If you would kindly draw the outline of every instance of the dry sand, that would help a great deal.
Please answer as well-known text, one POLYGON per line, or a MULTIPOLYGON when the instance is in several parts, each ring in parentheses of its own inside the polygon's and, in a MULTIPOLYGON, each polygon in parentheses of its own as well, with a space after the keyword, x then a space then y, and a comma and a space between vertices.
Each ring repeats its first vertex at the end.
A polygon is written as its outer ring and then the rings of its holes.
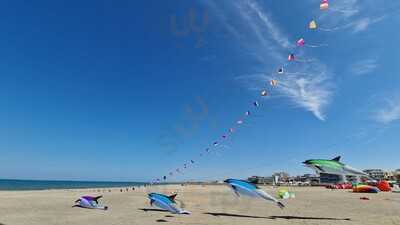
MULTIPOLYGON (((89 189, 71 190, 21 191, 0 191, 0 224, 9 225, 124 225, 171 224, 224 224, 228 225, 263 224, 298 224, 303 225, 326 224, 395 225, 400 225, 400 194, 396 193, 363 194, 351 193, 347 190, 330 190, 318 187, 291 187, 290 190, 296 192, 296 198, 284 201, 287 207, 283 210, 270 203, 262 200, 238 198, 225 186, 213 185, 193 185, 187 186, 170 185, 148 189, 144 188, 121 192, 114 188, 111 193, 107 192, 99 193, 89 189), (186 209, 192 212, 192 215, 177 215, 152 209, 146 196, 147 191, 169 193, 177 191, 186 209), (100 201, 111 208, 107 211, 95 210, 70 207, 80 195, 95 195, 101 194, 105 197, 100 201), (363 196, 370 197, 369 201, 359 200, 363 196)), ((261 187, 271 193, 277 192, 271 187, 261 187)))

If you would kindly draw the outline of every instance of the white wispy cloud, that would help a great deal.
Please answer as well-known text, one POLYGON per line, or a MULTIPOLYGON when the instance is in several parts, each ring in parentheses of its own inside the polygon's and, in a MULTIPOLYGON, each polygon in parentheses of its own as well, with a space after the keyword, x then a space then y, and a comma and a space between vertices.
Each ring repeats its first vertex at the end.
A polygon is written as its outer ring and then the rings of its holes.
MULTIPOLYGON (((279 87, 276 89, 280 96, 288 98, 292 106, 302 108, 310 112, 320 120, 325 120, 325 110, 331 101, 333 93, 330 75, 324 64, 315 59, 312 64, 302 63, 298 63, 292 67, 288 65, 285 69, 296 71, 289 76, 283 76, 279 81, 279 87)), ((256 36, 259 44, 258 49, 259 54, 265 54, 265 52, 277 59, 277 65, 282 64, 286 61, 286 55, 294 45, 291 44, 288 37, 273 20, 268 12, 255 1, 250 1, 240 2, 237 7, 241 18, 245 20, 256 36)), ((246 86, 251 90, 260 90, 272 78, 266 74, 251 75, 238 77, 242 81, 248 79, 246 86)), ((306 57, 305 54, 299 53, 299 57, 306 57)))
POLYGON ((225 12, 229 9, 225 8, 225 10, 221 10, 219 6, 213 1, 204 1, 203 3, 208 7, 224 26, 226 30, 230 33, 228 34, 234 37, 234 38, 238 39, 242 36, 241 35, 240 33, 230 21, 226 15, 225 12))
POLYGON ((237 18, 244 22, 245 26, 241 26, 242 32, 246 32, 247 39, 241 41, 249 43, 249 47, 253 49, 257 58, 261 61, 265 61, 272 57, 276 60, 280 62, 283 58, 279 48, 288 48, 290 44, 288 39, 279 34, 282 32, 272 23, 270 18, 265 14, 262 13, 258 5, 255 1, 239 1, 233 6, 235 6, 237 18), (278 45, 277 47, 276 42, 278 45))
POLYGON ((379 109, 374 112, 374 119, 378 122, 385 124, 388 124, 398 120, 400 120, 400 99, 399 97, 396 97, 392 98, 388 98, 384 99, 384 104, 379 109))
POLYGON ((279 90, 289 96, 291 100, 294 104, 307 110, 313 113, 317 118, 321 120, 325 120, 325 115, 324 111, 326 107, 330 102, 332 95, 331 87, 327 87, 326 80, 327 82, 327 78, 322 72, 317 76, 313 75, 308 77, 300 77, 296 79, 287 80, 282 82, 282 85, 279 90))
POLYGON ((329 26, 339 28, 335 30, 343 30, 341 29, 351 30, 352 33, 358 33, 366 30, 372 25, 381 21, 385 18, 385 15, 377 16, 364 16, 365 12, 381 7, 382 3, 377 1, 367 0, 359 1, 361 0, 336 0, 333 6, 331 6, 328 12, 321 15, 319 18, 320 21, 324 21, 325 24, 329 24, 329 26))
POLYGON ((268 29, 269 33, 274 41, 284 48, 288 48, 292 46, 289 41, 287 37, 284 36, 278 27, 274 23, 268 15, 262 9, 255 1, 248 1, 248 4, 252 10, 256 13, 258 17, 262 22, 264 26, 268 29))
MULTIPOLYGON (((330 77, 326 69, 322 68, 317 69, 311 69, 307 72, 305 68, 302 72, 291 73, 291 75, 286 75, 280 79, 275 91, 280 94, 274 94, 275 97, 287 97, 292 106, 302 108, 312 113, 317 118, 323 121, 326 119, 325 110, 331 101, 333 93, 333 84, 329 81, 330 77)), ((248 75, 243 75, 236 77, 236 79, 246 85, 249 90, 258 91, 262 89, 274 77, 268 74, 252 74, 248 75)))
POLYGON ((380 16, 382 17, 372 18, 369 17, 361 18, 357 20, 350 24, 353 29, 354 34, 355 33, 359 32, 364 31, 371 25, 376 23, 384 19, 384 16, 380 16))
POLYGON ((358 61, 354 63, 350 66, 350 70, 352 74, 359 75, 369 74, 370 73, 374 71, 378 66, 378 64, 377 59, 372 59, 372 58, 370 59, 366 59, 358 61))
MULTIPOLYGON (((324 24, 328 24, 331 26, 343 26, 344 23, 348 22, 356 16, 360 14, 361 10, 360 4, 358 0, 335 0, 335 2, 334 3, 330 3, 329 8, 330 9, 326 11, 318 16, 317 20, 322 22, 323 20, 324 24)), ((316 2, 310 0, 310 4, 315 7, 316 3, 316 2)))
POLYGON ((349 18, 356 15, 360 12, 360 2, 357 0, 338 0, 336 1, 335 2, 335 6, 333 7, 332 8, 333 11, 336 11, 341 13, 343 17, 348 18, 349 18))

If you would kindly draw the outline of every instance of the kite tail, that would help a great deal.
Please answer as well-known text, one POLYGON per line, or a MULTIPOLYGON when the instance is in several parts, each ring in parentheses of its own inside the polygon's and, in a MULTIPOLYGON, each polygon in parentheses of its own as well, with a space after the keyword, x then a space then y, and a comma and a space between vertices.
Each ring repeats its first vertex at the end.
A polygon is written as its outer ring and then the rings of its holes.
POLYGON ((190 215, 192 213, 186 210, 180 210, 179 213, 180 214, 190 215))
POLYGON ((231 147, 227 145, 221 144, 220 146, 223 148, 228 149, 228 150, 232 148, 231 147))
POLYGON ((294 61, 297 61, 295 62, 306 63, 313 62, 316 60, 300 60, 298 59, 294 61))
POLYGON ((332 9, 331 7, 330 11, 334 12, 345 13, 355 13, 359 11, 357 10, 353 10, 339 9, 332 9))
POLYGON ((282 209, 286 208, 284 207, 286 206, 282 203, 278 201, 277 203, 278 207, 280 207, 282 209))
POLYGON ((336 30, 335 29, 323 28, 319 28, 319 30, 327 32, 331 32, 336 30))
POLYGON ((327 32, 331 32, 347 28, 352 25, 351 24, 350 22, 349 24, 341 25, 343 26, 338 26, 331 28, 318 28, 319 30, 327 32))
POLYGON ((192 213, 190 212, 189 211, 182 209, 186 207, 185 203, 183 201, 176 199, 174 200, 179 203, 178 215, 179 214, 184 214, 189 215, 192 213))
POLYGON ((298 75, 301 76, 306 76, 310 74, 297 72, 292 73, 288 72, 285 74, 289 75, 293 75, 294 76, 298 75))
POLYGON ((309 45, 307 44, 304 46, 312 48, 326 47, 329 45, 325 44, 313 45, 309 45))
POLYGON ((319 28, 319 30, 327 32, 331 32, 339 30, 345 27, 346 26, 342 26, 340 27, 326 28, 319 28))

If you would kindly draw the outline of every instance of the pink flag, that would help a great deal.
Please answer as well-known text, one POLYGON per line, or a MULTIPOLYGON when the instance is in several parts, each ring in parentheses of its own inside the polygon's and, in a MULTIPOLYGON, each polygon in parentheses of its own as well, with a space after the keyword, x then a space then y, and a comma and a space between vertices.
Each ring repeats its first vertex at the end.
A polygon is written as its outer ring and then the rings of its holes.
POLYGON ((297 42, 297 46, 301 47, 305 45, 305 40, 302 38, 300 38, 297 42))

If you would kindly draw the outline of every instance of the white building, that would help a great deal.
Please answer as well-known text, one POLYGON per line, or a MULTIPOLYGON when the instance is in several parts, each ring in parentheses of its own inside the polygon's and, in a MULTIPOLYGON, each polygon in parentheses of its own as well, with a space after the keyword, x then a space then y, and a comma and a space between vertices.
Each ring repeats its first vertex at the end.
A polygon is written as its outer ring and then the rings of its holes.
POLYGON ((370 176, 370 177, 376 180, 381 180, 385 179, 385 172, 381 169, 369 169, 362 171, 366 173, 370 176))

